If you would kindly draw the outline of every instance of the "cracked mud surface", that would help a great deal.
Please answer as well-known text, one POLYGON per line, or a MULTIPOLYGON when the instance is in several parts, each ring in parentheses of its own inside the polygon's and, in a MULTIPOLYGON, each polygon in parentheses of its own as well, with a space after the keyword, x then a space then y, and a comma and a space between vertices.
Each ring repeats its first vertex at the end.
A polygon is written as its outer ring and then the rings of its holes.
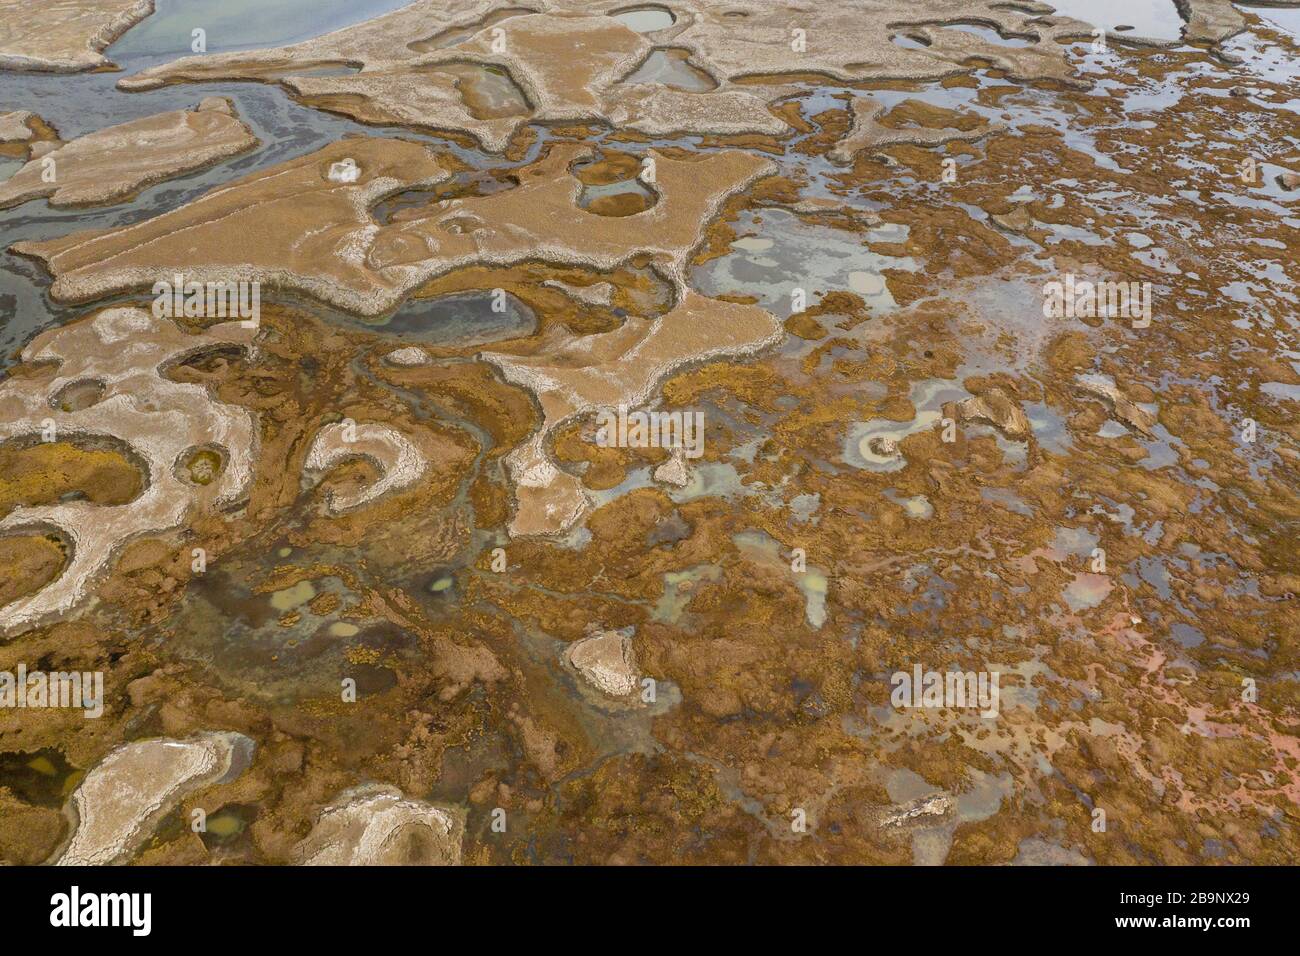
POLYGON ((291 46, 119 63, 121 75, 24 76, 0 104, 0 159, 16 164, 224 96, 256 150, 210 158, 182 148, 165 184, 128 162, 117 207, 59 211, 41 197, 1 213, 7 237, 0 292, 16 348, 0 387, 0 667, 104 673, 103 713, 0 707, 0 858, 7 862, 266 863, 1295 863, 1300 857, 1300 631, 1298 627, 1300 316, 1300 39, 1244 7, 1202 0, 1094 46, 1093 26, 1037 4, 959 3, 667 3, 628 17, 625 3, 419 3, 291 46), (597 412, 617 405, 704 416, 700 455, 599 443, 597 412), (188 282, 259 281, 257 323, 152 314, 152 285, 181 272, 188 282), (997 709, 898 706, 890 678, 914 670, 999 674, 997 709), (1105 280, 1149 285, 1150 320, 1059 298, 1050 290, 1105 280), (78 95, 104 102, 103 118, 82 119, 78 95), (216 823, 201 835, 184 824, 198 808, 216 823))

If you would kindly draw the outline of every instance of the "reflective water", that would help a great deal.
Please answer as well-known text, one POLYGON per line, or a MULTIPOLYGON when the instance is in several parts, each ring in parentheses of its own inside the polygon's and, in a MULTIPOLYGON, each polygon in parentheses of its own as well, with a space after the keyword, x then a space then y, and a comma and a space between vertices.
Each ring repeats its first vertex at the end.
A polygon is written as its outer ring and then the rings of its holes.
POLYGON ((112 61, 125 69, 140 69, 153 63, 201 52, 195 49, 195 30, 202 30, 207 54, 269 47, 304 41, 406 6, 410 0, 277 0, 274 4, 260 0, 155 0, 155 12, 130 30, 108 48, 107 54, 112 61))
POLYGON ((503 293, 499 298, 489 290, 407 301, 385 320, 367 326, 399 339, 434 344, 474 345, 531 334, 537 326, 537 317, 528 306, 509 293, 503 293))
POLYGON ((1118 30, 1120 37, 1173 41, 1180 39, 1185 24, 1173 0, 1050 0, 1056 12, 1109 31, 1115 31, 1120 27, 1130 27, 1130 30, 1118 30))
POLYGON ((623 81, 628 84, 655 83, 690 92, 705 92, 716 88, 718 84, 709 74, 689 62, 689 51, 677 49, 653 50, 644 63, 623 81))
POLYGON ((614 19, 622 23, 630 29, 640 33, 649 33, 668 28, 675 23, 675 16, 666 8, 650 5, 628 9, 611 14, 614 19))
POLYGON ((883 270, 915 271, 920 266, 910 257, 893 257, 870 251, 867 242, 897 242, 907 237, 905 228, 887 224, 861 234, 806 223, 793 213, 780 209, 764 209, 760 215, 748 210, 739 216, 734 228, 741 238, 733 243, 734 252, 696 267, 692 274, 692 284, 710 296, 732 293, 756 296, 761 306, 784 318, 793 313, 792 298, 795 289, 802 290, 808 306, 815 304, 824 293, 848 289, 859 294, 873 310, 883 312, 896 307, 883 270))

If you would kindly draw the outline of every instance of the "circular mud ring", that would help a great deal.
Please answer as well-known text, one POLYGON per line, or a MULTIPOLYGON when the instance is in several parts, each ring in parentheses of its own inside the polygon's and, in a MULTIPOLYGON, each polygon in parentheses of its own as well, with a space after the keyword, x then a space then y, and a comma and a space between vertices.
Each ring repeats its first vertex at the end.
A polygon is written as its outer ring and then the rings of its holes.
POLYGON ((225 449, 217 445, 211 444, 189 447, 178 456, 173 467, 173 472, 179 480, 188 484, 202 487, 212 484, 225 470, 229 456, 225 449))
POLYGON ((103 398, 107 386, 102 380, 86 378, 73 381, 60 388, 50 399, 50 406, 58 410, 68 413, 80 411, 99 403, 103 398))

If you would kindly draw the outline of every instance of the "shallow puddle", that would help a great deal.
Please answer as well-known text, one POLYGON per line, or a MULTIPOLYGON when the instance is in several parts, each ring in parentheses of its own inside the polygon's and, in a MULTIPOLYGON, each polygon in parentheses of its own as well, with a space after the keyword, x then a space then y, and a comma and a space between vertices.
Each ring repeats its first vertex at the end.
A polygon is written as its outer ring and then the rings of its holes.
POLYGON ((922 520, 930 518, 934 512, 934 508, 925 495, 902 496, 894 488, 887 488, 882 493, 886 499, 901 507, 908 516, 912 518, 922 520))
POLYGON ((30 752, 16 752, 0 753, 0 785, 12 792, 17 798, 31 804, 47 807, 61 807, 85 774, 68 763, 61 751, 51 748, 30 752))
POLYGON ((613 18, 637 33, 651 33, 671 27, 675 22, 675 17, 667 8, 650 5, 632 8, 609 14, 613 18))
POLYGON ((664 574, 664 592, 651 612, 652 619, 666 624, 679 625, 686 608, 694 596, 698 586, 703 582, 716 583, 722 580, 723 572, 719 566, 712 564, 704 564, 664 574))
POLYGON ((1034 45, 1034 40, 1015 36, 1004 37, 995 30, 986 26, 974 24, 952 24, 943 28, 966 33, 979 37, 992 45, 1014 48, 1026 48, 1034 45))
POLYGON ((421 218, 439 211, 439 203, 449 200, 490 195, 514 188, 518 185, 518 180, 508 176, 496 176, 487 171, 472 170, 456 174, 450 181, 432 189, 415 189, 403 190, 377 203, 371 210, 371 216, 377 223, 384 225, 421 218))
POLYGON ((465 63, 438 64, 435 71, 448 73, 456 77, 456 88, 460 93, 466 108, 474 118, 482 120, 500 119, 527 115, 532 111, 527 98, 505 69, 499 67, 465 63))
POLYGON ((650 208, 657 203, 657 195, 637 178, 605 184, 582 186, 577 201, 578 206, 599 215, 618 217, 637 214, 650 208))
POLYGON ((163 645, 167 653, 206 668, 218 682, 236 692, 277 704, 288 704, 306 699, 341 700, 344 679, 354 680, 358 699, 382 693, 396 685, 398 679, 391 667, 418 647, 418 639, 386 621, 342 618, 360 599, 336 576, 305 579, 275 591, 261 592, 249 588, 246 576, 253 570, 246 567, 235 571, 214 570, 190 583, 190 597, 172 622, 163 645))
POLYGON ((1077 573, 1065 589, 1062 596, 1072 612, 1077 612, 1095 607, 1109 595, 1114 585, 1112 579, 1107 575, 1088 572, 1077 573))
POLYGON ((827 577, 821 569, 808 565, 805 571, 798 572, 791 569, 791 558, 787 549, 778 541, 769 536, 766 532, 750 530, 733 535, 733 540, 746 560, 769 567, 782 569, 789 573, 805 598, 805 619, 814 630, 820 629, 826 620, 827 577))
POLYGON ((532 334, 537 326, 537 318, 532 309, 510 293, 484 290, 427 298, 410 298, 388 318, 378 323, 365 323, 365 327, 405 341, 462 346, 488 343, 532 334))
POLYGON ((1057 13, 1112 32, 1121 37, 1171 41, 1180 40, 1185 23, 1173 0, 1049 0, 1057 13))
POLYGON ((691 283, 708 295, 739 294, 757 296, 761 306, 783 318, 792 314, 794 289, 801 290, 808 307, 815 304, 826 292, 849 290, 857 292, 875 312, 883 312, 897 308, 889 289, 885 270, 915 271, 919 266, 911 257, 892 257, 872 252, 865 244, 870 241, 897 242, 907 237, 904 227, 885 225, 860 234, 807 223, 788 210, 773 208, 741 213, 733 227, 740 236, 730 253, 694 268, 691 283))
POLYGON ((678 49, 658 49, 651 52, 643 64, 622 81, 627 84, 658 84, 690 92, 705 92, 715 89, 718 84, 709 74, 689 62, 689 51, 678 49))
POLYGON ((1289 34, 1293 37, 1300 39, 1300 8, 1290 8, 1271 6, 1257 6, 1243 3, 1237 5, 1240 9, 1259 16, 1267 26, 1271 26, 1289 34))
POLYGON ((908 463, 896 446, 907 436, 933 426, 939 422, 942 416, 941 410, 944 403, 968 398, 968 393, 954 380, 930 379, 912 383, 909 398, 917 413, 910 421, 897 421, 882 419, 851 423, 848 429, 843 454, 844 461, 852 466, 872 471, 887 472, 901 470, 908 463))
POLYGON ((134 69, 142 66, 140 60, 159 61, 205 52, 212 53, 272 47, 307 40, 406 6, 410 0, 277 0, 272 4, 254 0, 155 0, 155 12, 128 31, 105 51, 109 58, 119 65, 134 69), (202 30, 203 49, 194 49, 197 43, 196 30, 202 30))
POLYGON ((228 849, 247 842, 248 828, 258 817, 258 807, 250 804, 227 804, 205 819, 205 828, 198 834, 207 849, 214 850, 219 848, 228 849))

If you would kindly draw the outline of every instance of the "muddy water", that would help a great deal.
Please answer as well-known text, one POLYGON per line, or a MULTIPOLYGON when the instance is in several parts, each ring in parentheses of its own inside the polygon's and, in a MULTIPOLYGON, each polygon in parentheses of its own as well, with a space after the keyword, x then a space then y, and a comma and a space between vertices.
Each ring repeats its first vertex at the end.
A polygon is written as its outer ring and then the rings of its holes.
POLYGON ((155 12, 116 41, 107 51, 108 58, 125 68, 136 68, 204 51, 194 49, 196 28, 202 30, 207 54, 261 48, 299 42, 390 12, 408 4, 409 0, 280 0, 272 4, 256 0, 155 0, 155 12))
POLYGON ((39 806, 60 807, 85 774, 68 763, 61 751, 49 748, 31 752, 14 751, 0 754, 0 782, 18 798, 39 806))
MULTIPOLYGON (((792 314, 795 289, 802 289, 807 305, 814 305, 826 291, 849 289, 859 293, 873 310, 888 311, 897 305, 889 291, 886 270, 916 271, 919 263, 908 257, 894 257, 874 253, 863 245, 863 237, 832 228, 809 224, 784 209, 769 209, 760 214, 747 211, 740 216, 735 227, 739 237, 730 253, 694 269, 691 282, 704 293, 713 296, 731 293, 755 295, 764 308, 784 318, 792 314)), ((906 228, 884 225, 867 233, 866 241, 898 242, 906 238, 906 228)))
POLYGON ((638 179, 628 179, 606 184, 594 185, 582 185, 577 201, 580 208, 592 208, 595 203, 595 210, 600 214, 608 214, 600 200, 610 200, 616 197, 627 196, 631 200, 628 204, 631 209, 639 211, 652 205, 657 201, 657 196, 638 179))
POLYGON ((717 87, 717 83, 708 73, 689 62, 690 51, 679 49, 658 49, 651 52, 643 64, 623 81, 628 84, 659 84, 690 92, 706 92, 717 87))
POLYGON ((1126 38, 1174 41, 1180 39, 1185 23, 1173 0, 1050 0, 1058 14, 1071 17, 1126 38))
POLYGON ((1300 8, 1286 8, 1267 6, 1258 6, 1239 3, 1239 7, 1245 11, 1259 16, 1269 25, 1289 34, 1293 37, 1300 39, 1300 8))
POLYGON ((612 18, 625 25, 630 29, 640 33, 651 33, 671 27, 675 22, 675 17, 667 8, 650 5, 623 10, 613 14, 612 18))
POLYGON ((456 86, 469 112, 477 119, 487 120, 527 115, 531 110, 523 92, 504 69, 464 63, 453 63, 438 66, 439 71, 449 73, 457 77, 456 86))
POLYGON ((195 581, 164 652, 205 669, 213 681, 237 693, 281 705, 309 699, 340 699, 340 674, 355 681, 358 699, 386 692, 398 683, 393 667, 416 648, 416 638, 386 621, 355 616, 359 596, 335 575, 306 578, 276 590, 265 590, 264 578, 270 567, 237 563, 195 581))
POLYGON ((499 298, 491 292, 471 292, 428 299, 410 299, 385 320, 377 323, 366 323, 367 327, 402 340, 435 344, 475 345, 528 335, 536 329, 537 317, 529 307, 512 295, 505 293, 499 298))

